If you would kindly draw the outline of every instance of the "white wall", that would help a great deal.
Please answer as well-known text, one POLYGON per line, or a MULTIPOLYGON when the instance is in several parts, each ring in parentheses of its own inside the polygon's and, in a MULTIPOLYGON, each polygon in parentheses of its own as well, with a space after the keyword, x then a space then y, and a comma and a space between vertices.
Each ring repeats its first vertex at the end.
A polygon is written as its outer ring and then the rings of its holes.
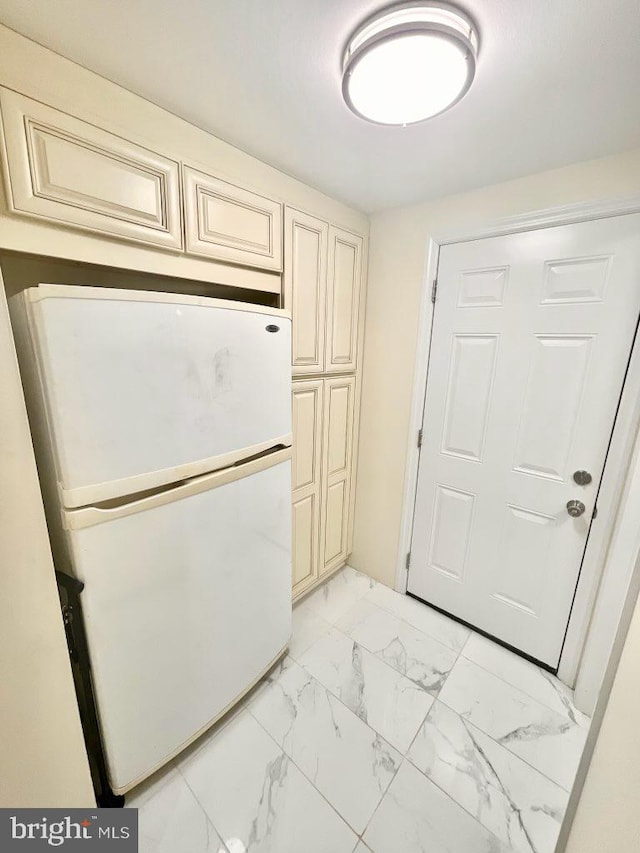
POLYGON ((582 163, 429 203, 388 211, 374 216, 371 222, 359 460, 353 552, 349 563, 393 587, 398 556, 406 456, 418 329, 418 317, 426 263, 425 253, 428 234, 489 223, 504 217, 566 204, 595 200, 640 191, 640 148, 620 155, 582 163))
POLYGON ((640 848, 640 810, 637 805, 640 788, 640 630, 640 602, 637 598, 640 568, 636 565, 632 594, 623 619, 612 658, 619 661, 607 703, 605 698, 613 673, 608 672, 603 692, 593 721, 602 723, 589 764, 589 744, 578 774, 579 778, 586 769, 584 787, 573 792, 568 809, 569 814, 577 807, 572 825, 563 828, 557 850, 569 853, 636 853, 640 848), (628 622, 631 609, 631 620, 627 636, 623 639, 628 622))
POLYGON ((0 503, 0 792, 0 807, 89 807, 95 803, 82 734, 58 599, 46 525, 4 292, 0 278, 0 503))

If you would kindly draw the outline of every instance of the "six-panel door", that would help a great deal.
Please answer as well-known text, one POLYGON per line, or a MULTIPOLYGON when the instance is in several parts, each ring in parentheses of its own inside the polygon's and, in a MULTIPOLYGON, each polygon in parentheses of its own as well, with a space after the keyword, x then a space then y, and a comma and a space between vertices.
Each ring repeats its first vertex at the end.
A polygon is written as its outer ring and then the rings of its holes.
POLYGON ((438 297, 435 308, 408 590, 554 668, 559 659, 640 308, 640 246, 638 240, 640 216, 619 217, 446 246, 440 252, 438 297), (572 518, 566 505, 580 500, 585 514, 572 518), (582 469, 591 473, 591 482, 577 482, 573 475, 582 469))
POLYGON ((348 554, 348 532, 353 442, 353 428, 355 404, 355 389, 356 381, 354 376, 325 379, 325 409, 323 437, 323 459, 321 525, 321 576, 344 562, 348 554))
POLYGON ((329 227, 327 223, 292 208, 285 208, 285 259, 284 282, 285 308, 292 313, 292 366, 294 375, 322 373, 324 369, 325 345, 325 309, 327 266, 328 234, 329 227))
POLYGON ((323 380, 294 381, 292 395, 293 454, 292 478, 293 548, 293 596, 298 595, 319 577, 319 554, 322 444, 323 380))

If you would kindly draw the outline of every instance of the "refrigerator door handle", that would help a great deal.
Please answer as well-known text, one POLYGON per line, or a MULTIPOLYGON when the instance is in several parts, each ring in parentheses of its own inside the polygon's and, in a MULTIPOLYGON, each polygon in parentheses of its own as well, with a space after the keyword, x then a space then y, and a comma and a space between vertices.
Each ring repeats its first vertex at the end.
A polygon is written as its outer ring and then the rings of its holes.
POLYGON ((77 530, 161 506, 183 498, 216 488, 252 475, 292 459, 292 449, 290 445, 272 452, 260 455, 249 460, 224 469, 193 478, 184 483, 142 498, 113 506, 94 506, 62 511, 63 525, 66 530, 77 530))
POLYGON ((223 470, 244 460, 256 457, 275 447, 292 445, 292 434, 290 433, 258 444, 246 447, 213 457, 193 461, 180 466, 147 472, 127 478, 68 489, 64 488, 62 483, 58 484, 59 499, 62 506, 70 509, 98 503, 152 489, 160 489, 178 481, 187 480, 217 470, 223 470))

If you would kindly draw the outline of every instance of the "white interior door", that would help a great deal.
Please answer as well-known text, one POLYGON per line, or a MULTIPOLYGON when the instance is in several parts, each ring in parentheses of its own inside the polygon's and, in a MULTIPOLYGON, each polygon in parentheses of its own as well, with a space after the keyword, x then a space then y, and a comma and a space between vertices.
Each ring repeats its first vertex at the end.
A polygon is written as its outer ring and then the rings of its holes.
POLYGON ((640 216, 633 215, 445 246, 441 251, 421 450, 408 591, 554 668, 560 654, 640 308, 640 216), (574 499, 584 505, 583 514, 572 518, 566 504, 574 499), (575 471, 588 471, 592 482, 581 486, 573 480, 575 471))

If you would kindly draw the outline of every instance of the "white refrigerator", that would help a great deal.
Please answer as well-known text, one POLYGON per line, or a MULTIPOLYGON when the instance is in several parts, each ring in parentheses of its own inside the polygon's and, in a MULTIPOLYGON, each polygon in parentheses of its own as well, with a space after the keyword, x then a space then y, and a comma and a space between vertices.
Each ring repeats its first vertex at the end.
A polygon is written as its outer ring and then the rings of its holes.
POLYGON ((283 653, 291 634, 291 495, 290 318, 280 310, 198 297, 87 287, 40 285, 11 298, 11 311, 56 567, 85 583, 82 600, 93 684, 110 785, 115 793, 125 793, 185 747, 235 703, 283 653))

